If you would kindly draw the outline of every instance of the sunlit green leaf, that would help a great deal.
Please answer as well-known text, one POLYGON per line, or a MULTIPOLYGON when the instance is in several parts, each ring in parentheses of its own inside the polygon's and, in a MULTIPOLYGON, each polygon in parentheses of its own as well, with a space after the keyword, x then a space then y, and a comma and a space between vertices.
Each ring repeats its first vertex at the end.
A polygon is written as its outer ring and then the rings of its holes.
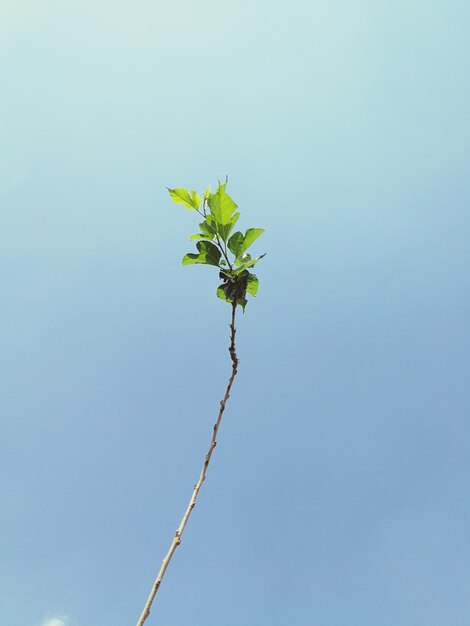
POLYGON ((192 192, 191 190, 191 198, 193 203, 193 207, 194 205, 196 209, 200 207, 202 203, 202 199, 201 198, 197 192, 193 190, 192 192))
POLYGON ((198 194, 194 191, 189 191, 183 188, 177 188, 173 189, 167 188, 169 192, 171 198, 174 202, 178 204, 182 204, 190 210, 197 210, 201 203, 201 199, 198 194))
POLYGON ((234 227, 238 220, 240 216, 240 212, 236 212, 238 213, 234 213, 231 220, 231 224, 232 228, 234 227))
POLYGON ((224 225, 220 224, 217 225, 217 231, 220 236, 224 242, 226 242, 241 213, 237 212, 232 217, 231 221, 227 224, 224 225))
POLYGON ((233 214, 237 207, 236 203, 232 199, 225 191, 226 184, 220 184, 217 190, 214 194, 210 194, 208 198, 208 204, 212 214, 220 225, 230 224, 233 214))
POLYGON ((252 244, 265 230, 261 228, 251 228, 246 231, 243 244, 242 252, 245 252, 252 244))
POLYGON ((229 248, 235 256, 236 258, 240 258, 243 254, 252 244, 264 231, 264 229, 258 228, 251 228, 246 231, 245 236, 239 231, 235 232, 230 238, 228 242, 229 248))

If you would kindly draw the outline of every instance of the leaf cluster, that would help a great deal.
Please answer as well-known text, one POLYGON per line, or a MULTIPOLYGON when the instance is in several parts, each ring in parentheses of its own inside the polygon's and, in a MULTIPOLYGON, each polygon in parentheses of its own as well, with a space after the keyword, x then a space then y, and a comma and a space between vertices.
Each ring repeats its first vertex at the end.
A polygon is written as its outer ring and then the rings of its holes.
POLYGON ((265 254, 253 258, 247 251, 265 230, 261 228, 249 228, 244 234, 240 231, 232 232, 240 216, 237 205, 226 191, 226 183, 219 183, 216 191, 212 194, 210 187, 201 196, 195 191, 182 188, 168 189, 171 198, 175 203, 183 205, 186 209, 198 212, 204 220, 199 223, 199 232, 191 235, 190 240, 196 241, 197 252, 188 253, 183 258, 182 265, 199 264, 212 265, 219 268, 219 276, 222 281, 216 292, 219 298, 231 304, 240 305, 244 311, 247 302, 246 295, 256 296, 259 284, 257 276, 250 271, 265 254))

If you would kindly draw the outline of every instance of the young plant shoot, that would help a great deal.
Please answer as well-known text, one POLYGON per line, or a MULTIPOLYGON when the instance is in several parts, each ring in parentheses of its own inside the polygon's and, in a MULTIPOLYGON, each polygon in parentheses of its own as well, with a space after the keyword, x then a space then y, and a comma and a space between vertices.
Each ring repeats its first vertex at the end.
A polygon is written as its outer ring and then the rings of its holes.
POLYGON ((247 251, 260 235, 265 231, 261 228, 249 228, 244 234, 240 231, 232 232, 240 216, 235 203, 226 192, 226 183, 220 184, 213 194, 209 187, 201 197, 197 192, 182 188, 168 189, 171 199, 177 204, 182 204, 186 209, 197 212, 203 219, 199 224, 200 232, 190 236, 190 240, 196 241, 197 252, 192 252, 185 255, 182 261, 183 265, 200 264, 211 265, 219 268, 219 278, 223 281, 216 290, 217 297, 231 305, 230 341, 229 350, 232 366, 231 372, 224 396, 220 404, 217 419, 213 427, 211 441, 197 482, 194 488, 188 505, 159 571, 137 625, 142 626, 148 617, 155 597, 171 559, 182 538, 183 533, 194 506, 206 474, 212 455, 217 443, 217 437, 220 424, 238 367, 235 339, 236 332, 235 321, 237 306, 241 306, 244 313, 247 302, 247 294, 255 296, 258 290, 258 277, 250 271, 265 254, 253 258, 247 251))

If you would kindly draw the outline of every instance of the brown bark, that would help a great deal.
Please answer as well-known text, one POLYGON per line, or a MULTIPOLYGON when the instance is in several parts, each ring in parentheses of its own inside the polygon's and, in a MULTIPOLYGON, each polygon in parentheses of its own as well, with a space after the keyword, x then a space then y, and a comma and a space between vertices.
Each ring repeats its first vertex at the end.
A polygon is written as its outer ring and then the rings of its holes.
POLYGON ((162 564, 141 615, 136 626, 142 626, 150 614, 151 607, 157 592, 160 586, 168 566, 176 549, 181 543, 183 533, 192 511, 195 505, 198 494, 205 479, 207 470, 214 450, 217 444, 217 436, 221 421, 234 379, 237 373, 238 361, 236 352, 235 339, 236 331, 235 324, 236 302, 232 303, 232 314, 230 327, 231 333, 229 351, 232 364, 232 369, 223 400, 221 401, 218 416, 213 428, 212 436, 209 448, 205 458, 199 478, 193 490, 189 503, 179 526, 175 533, 173 540, 167 554, 163 560, 162 564))

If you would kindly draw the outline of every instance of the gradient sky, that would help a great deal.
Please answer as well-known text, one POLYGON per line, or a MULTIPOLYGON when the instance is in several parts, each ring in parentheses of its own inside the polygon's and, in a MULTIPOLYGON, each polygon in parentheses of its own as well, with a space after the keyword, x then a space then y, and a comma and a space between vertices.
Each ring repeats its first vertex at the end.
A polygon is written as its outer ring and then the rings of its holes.
POLYGON ((229 307, 215 298, 216 269, 180 266, 196 222, 194 214, 170 202, 164 186, 202 189, 229 174, 229 191, 241 208, 240 226, 267 228, 254 250, 269 253, 259 266, 260 291, 238 322, 239 371, 206 482, 147 624, 170 626, 468 626, 470 619, 470 428, 469 424, 470 272, 470 3, 463 1, 202 1, 3 0, 0 12, 0 164, 1 572, 0 623, 5 626, 134 626, 197 479, 229 372, 229 307))

